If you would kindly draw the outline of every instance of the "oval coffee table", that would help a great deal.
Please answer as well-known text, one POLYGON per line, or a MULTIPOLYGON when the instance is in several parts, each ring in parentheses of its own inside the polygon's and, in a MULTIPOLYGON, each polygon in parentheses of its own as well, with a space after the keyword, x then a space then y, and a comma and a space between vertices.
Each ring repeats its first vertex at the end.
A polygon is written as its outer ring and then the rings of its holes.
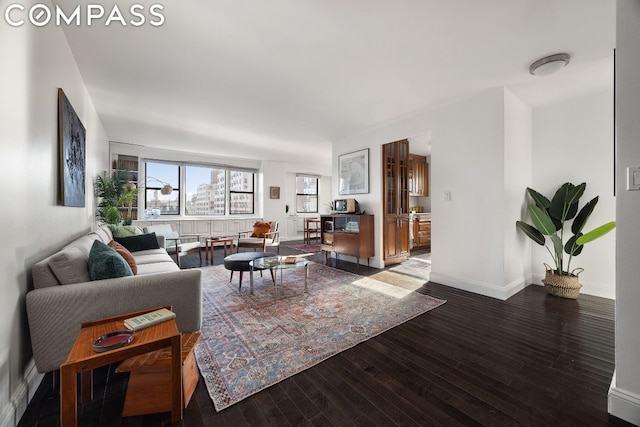
POLYGON ((249 264, 252 268, 251 275, 250 293, 253 295, 253 270, 262 270, 269 269, 272 273, 273 278, 273 271, 276 270, 276 274, 273 281, 274 283, 274 303, 277 303, 277 270, 280 270, 280 286, 282 287, 283 271, 293 269, 304 267, 304 289, 303 293, 308 293, 308 267, 309 261, 302 257, 296 257, 296 263, 286 263, 285 259, 289 257, 277 256, 274 257, 265 257, 256 259, 249 262, 249 264))

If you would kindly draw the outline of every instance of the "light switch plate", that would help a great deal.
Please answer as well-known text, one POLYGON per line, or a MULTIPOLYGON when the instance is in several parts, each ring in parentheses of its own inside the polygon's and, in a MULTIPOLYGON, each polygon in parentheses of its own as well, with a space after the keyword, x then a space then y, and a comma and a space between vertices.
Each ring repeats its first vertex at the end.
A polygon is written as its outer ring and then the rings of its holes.
POLYGON ((640 190, 640 165, 635 167, 627 167, 627 190, 629 191, 640 190))

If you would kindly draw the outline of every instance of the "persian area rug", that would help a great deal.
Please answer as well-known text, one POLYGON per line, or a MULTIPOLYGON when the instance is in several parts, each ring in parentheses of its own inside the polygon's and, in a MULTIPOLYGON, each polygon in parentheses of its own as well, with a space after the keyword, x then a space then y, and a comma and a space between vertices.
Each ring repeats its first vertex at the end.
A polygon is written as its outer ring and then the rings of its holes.
POLYGON ((310 261, 308 275, 308 293, 304 293, 304 268, 285 270, 280 287, 280 272, 276 275, 278 299, 274 305, 274 285, 268 271, 262 276, 255 274, 254 296, 249 294, 249 278, 245 274, 242 290, 238 291, 237 275, 229 284, 229 272, 222 266, 203 267, 203 313, 202 336, 195 349, 197 363, 216 410, 220 411, 255 393, 313 366, 338 353, 445 303, 445 301, 366 277, 360 276, 310 261))
POLYGON ((310 252, 308 253, 316 252, 320 252, 321 250, 321 245, 317 244, 318 245, 312 244, 313 245, 301 244, 296 244, 294 245, 288 245, 287 247, 305 252, 310 252))

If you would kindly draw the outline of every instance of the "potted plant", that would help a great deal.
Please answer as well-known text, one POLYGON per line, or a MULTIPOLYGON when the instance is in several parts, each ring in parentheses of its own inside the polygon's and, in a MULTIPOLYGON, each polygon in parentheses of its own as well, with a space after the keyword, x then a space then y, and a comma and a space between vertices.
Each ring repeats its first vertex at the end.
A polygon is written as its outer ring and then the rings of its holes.
POLYGON ((531 188, 526 189, 533 202, 528 208, 533 225, 520 221, 516 221, 516 226, 535 242, 547 249, 553 258, 555 269, 545 263, 546 274, 543 282, 547 293, 557 296, 574 299, 578 297, 582 285, 578 282, 578 275, 583 271, 582 267, 571 270, 571 262, 573 258, 581 253, 585 244, 602 236, 615 228, 615 221, 611 221, 583 234, 583 229, 589 217, 597 204, 599 197, 595 197, 587 203, 579 210, 579 201, 586 188, 586 182, 576 186, 571 183, 564 183, 555 193, 551 200, 531 188), (573 219, 570 230, 572 236, 565 240, 565 227, 573 219), (552 244, 547 245, 547 236, 552 244))
POLYGON ((116 170, 110 175, 105 172, 97 176, 94 183, 95 195, 101 198, 98 206, 97 217, 104 223, 109 225, 113 228, 123 220, 119 207, 124 205, 137 196, 136 190, 131 190, 126 187, 128 181, 126 180, 124 171, 116 170))

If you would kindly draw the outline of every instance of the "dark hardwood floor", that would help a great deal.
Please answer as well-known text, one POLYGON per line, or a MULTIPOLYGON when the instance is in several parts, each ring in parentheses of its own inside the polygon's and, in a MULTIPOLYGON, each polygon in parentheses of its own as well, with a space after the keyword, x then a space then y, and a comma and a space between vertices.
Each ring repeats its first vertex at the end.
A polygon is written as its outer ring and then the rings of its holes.
MULTIPOLYGON (((614 301, 582 294, 577 301, 546 296, 543 287, 532 285, 505 302, 432 283, 427 283, 418 291, 447 300, 446 304, 348 350, 217 413, 201 380, 179 426, 391 426, 396 425, 419 426, 630 426, 607 413, 607 394, 614 367, 614 301)), ((95 371, 95 400, 79 407, 79 423, 85 426, 171 426, 169 413, 138 417, 120 418, 128 374, 116 374, 113 366, 95 371)), ((51 392, 52 376, 48 373, 18 426, 59 426, 59 397, 51 392)), ((378 270, 338 260, 335 267, 366 275, 378 270)), ((187 267, 198 267, 197 256, 184 260, 187 267)), ((216 265, 222 262, 222 250, 216 249, 216 265)), ((296 253, 283 243, 281 254, 296 253)), ((312 260, 324 263, 323 255, 315 255, 312 260)))

